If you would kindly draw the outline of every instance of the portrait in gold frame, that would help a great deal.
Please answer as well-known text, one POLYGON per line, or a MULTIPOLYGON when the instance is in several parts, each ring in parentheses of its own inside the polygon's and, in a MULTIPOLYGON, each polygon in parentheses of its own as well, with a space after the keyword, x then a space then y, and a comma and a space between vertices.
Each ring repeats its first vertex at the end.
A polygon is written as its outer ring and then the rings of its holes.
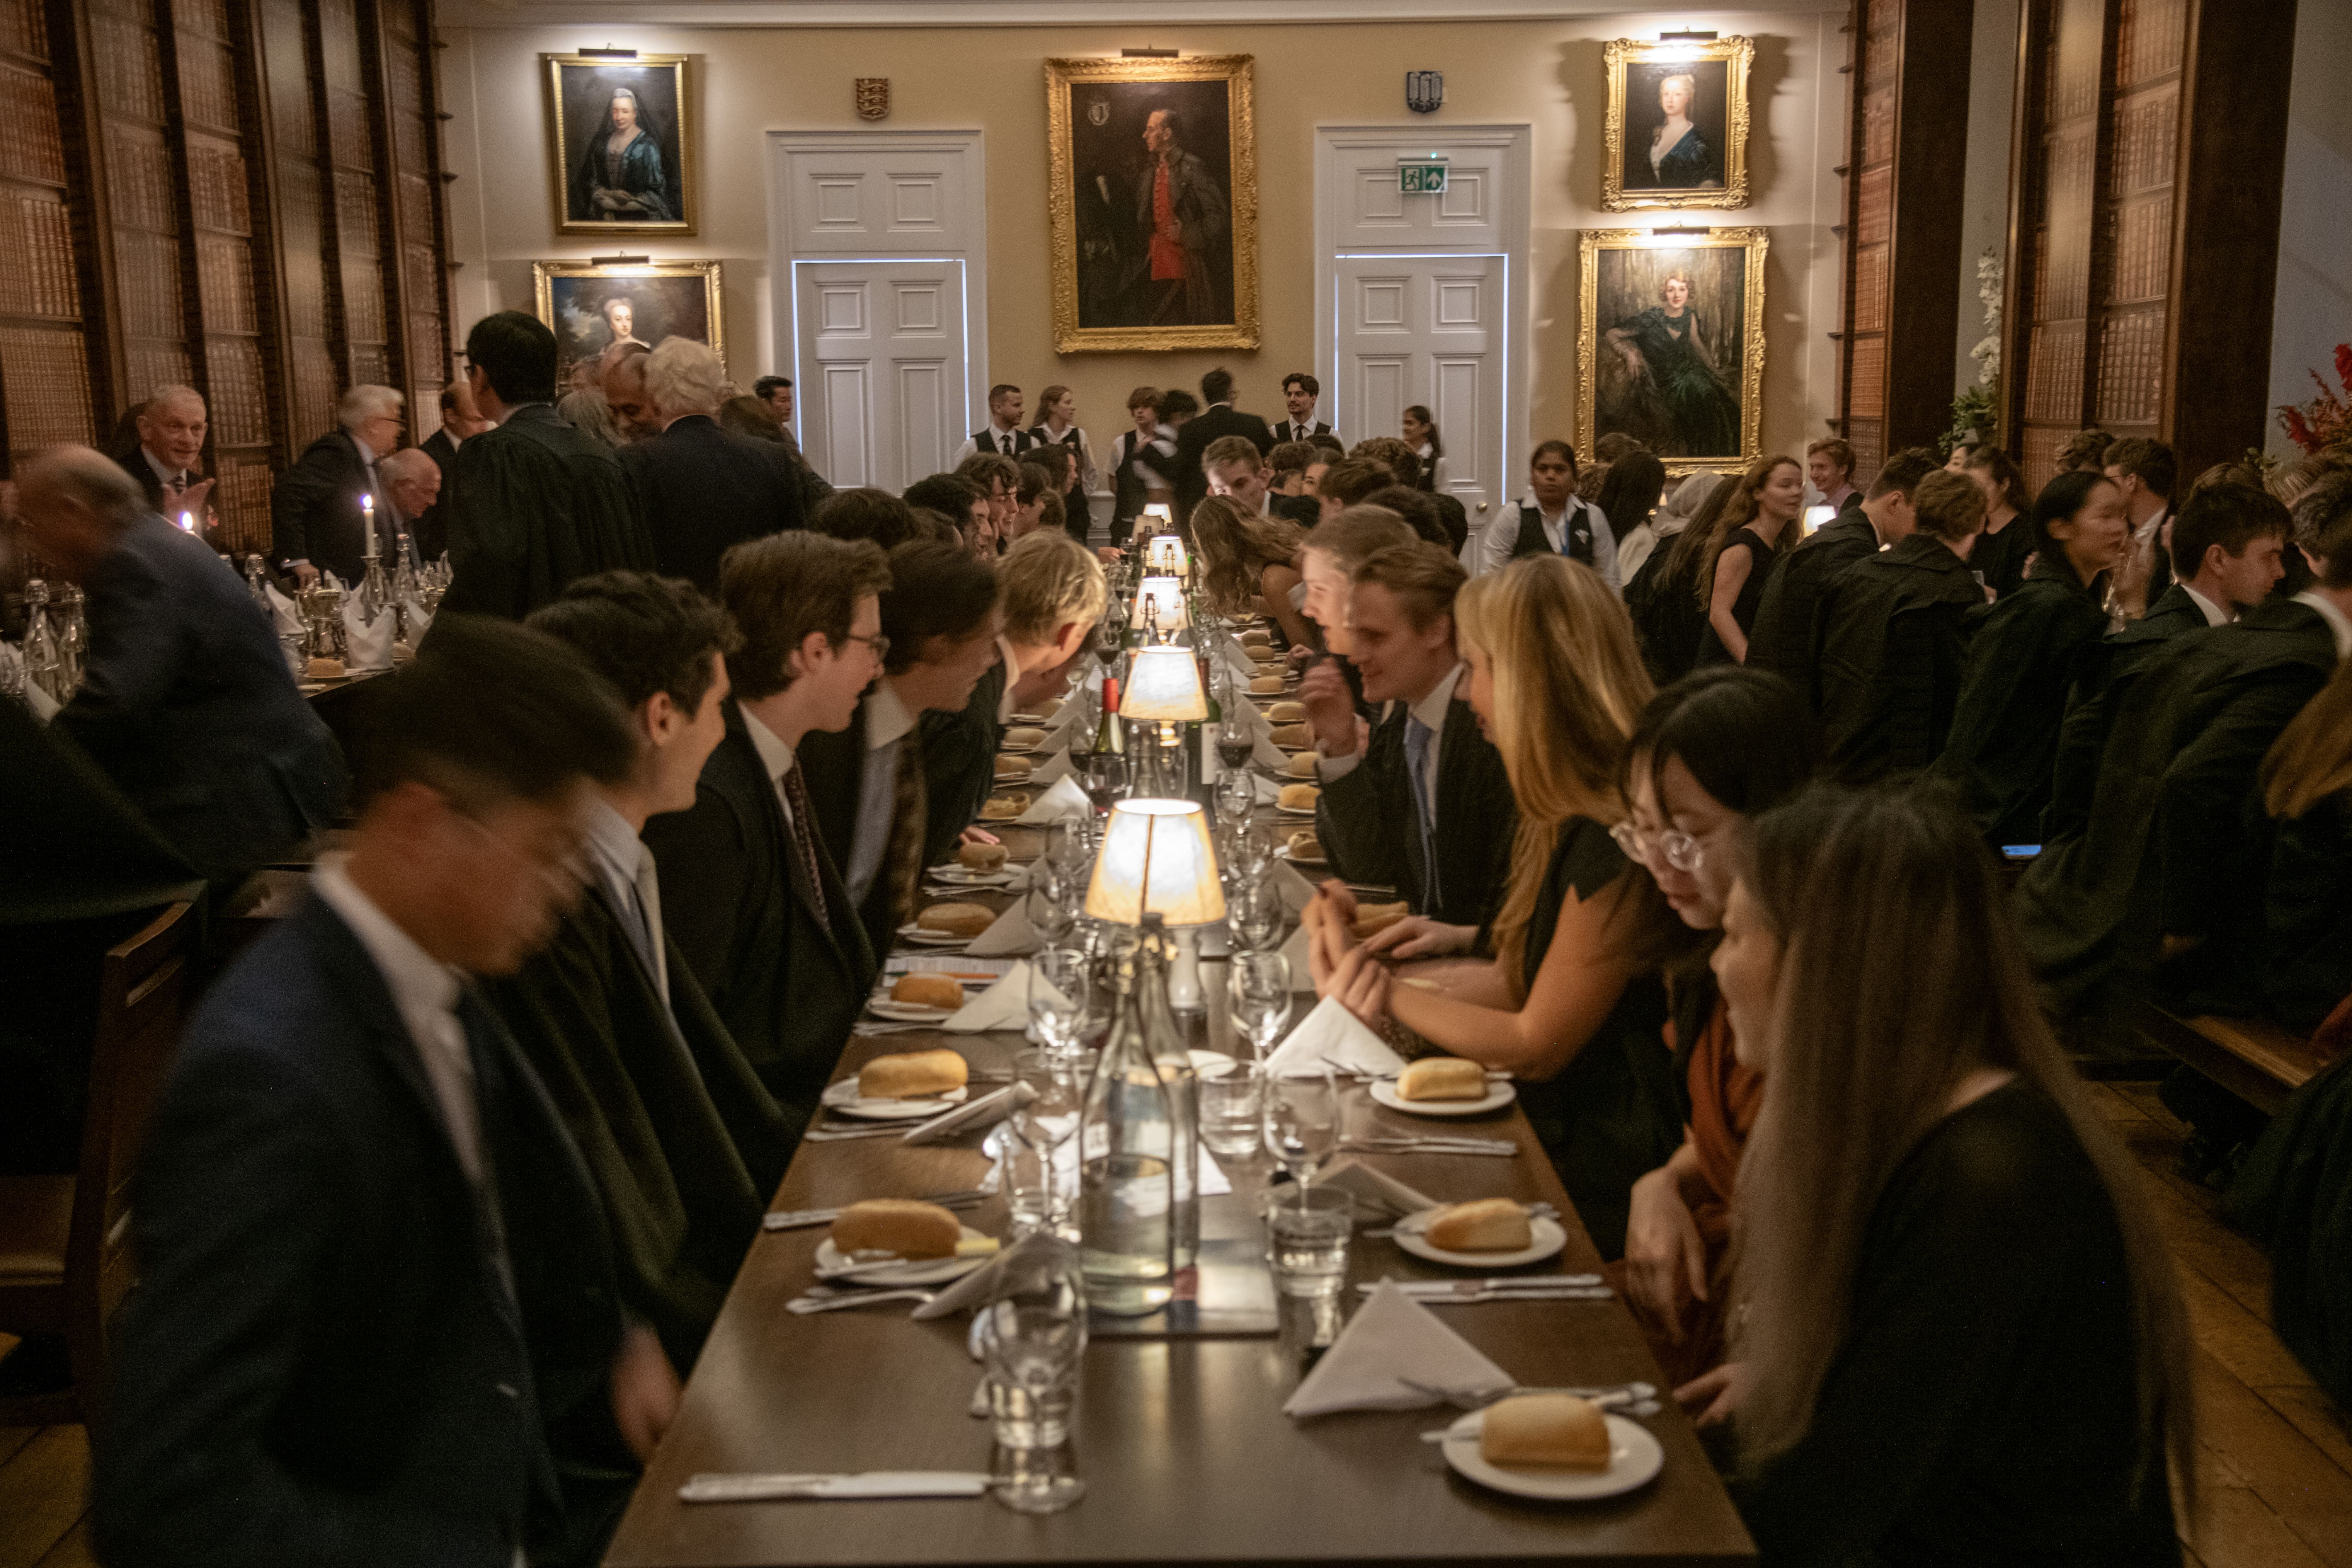
POLYGON ((1049 114, 1050 212, 1055 352, 1255 349, 1260 342, 1252 56, 1239 55, 1145 58, 1063 58, 1045 61, 1049 114))
POLYGON ((1602 153, 1602 208, 1609 211, 1745 207, 1749 202, 1747 149, 1750 128, 1748 81, 1755 52, 1751 38, 1736 36, 1699 41, 1609 40, 1603 47, 1608 83, 1602 153))
POLYGON ((626 58, 545 54, 550 151, 557 233, 566 235, 607 236, 648 235, 691 236, 697 232, 696 149, 689 56, 644 53, 626 58), (615 153, 616 161, 607 161, 607 141, 626 130, 615 153))
POLYGON ((536 315, 554 332, 558 344, 559 386, 577 363, 598 355, 625 336, 653 346, 674 335, 707 344, 725 363, 720 261, 682 260, 626 264, 537 260, 533 265, 536 315))
POLYGON ((1643 441, 1673 474, 1742 468, 1759 456, 1765 349, 1764 296, 1769 233, 1760 226, 1660 234, 1644 229, 1588 230, 1581 235, 1577 446, 1589 453, 1601 437, 1620 432, 1643 441))

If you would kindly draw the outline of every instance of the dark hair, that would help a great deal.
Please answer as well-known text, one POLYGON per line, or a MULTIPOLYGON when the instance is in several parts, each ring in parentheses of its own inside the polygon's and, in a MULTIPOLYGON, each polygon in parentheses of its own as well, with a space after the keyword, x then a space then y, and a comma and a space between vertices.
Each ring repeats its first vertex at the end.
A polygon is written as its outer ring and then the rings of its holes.
POLYGON ((1310 463, 1316 460, 1318 448, 1308 441, 1298 440, 1276 443, 1266 455, 1265 465, 1270 473, 1277 476, 1291 473, 1302 473, 1310 463))
POLYGON ((2084 507, 2094 491, 2102 485, 2112 487, 2115 482, 2101 474, 2086 470, 2076 470, 2056 474, 2035 499, 2030 515, 2032 545, 2041 557, 2037 571, 2044 564, 2065 561, 2063 545, 2049 534, 2050 524, 2073 520, 2084 507))
POLYGON ((1231 374, 1221 366, 1203 374, 1199 384, 1203 403, 1210 405, 1230 402, 1234 395, 1234 379, 1231 374))
POLYGON ((1679 759, 1706 794, 1729 810, 1751 816, 1794 795, 1819 770, 1822 753, 1814 717, 1793 686, 1777 674, 1731 665, 1696 670, 1659 691, 1642 711, 1622 756, 1620 784, 1629 792, 1636 760, 1645 762, 1654 791, 1663 799, 1663 772, 1667 762, 1679 759))
POLYGON ((1572 476, 1578 473, 1580 465, 1577 454, 1571 444, 1564 440, 1548 439, 1538 443, 1529 456, 1530 468, 1549 454, 1555 454, 1564 458, 1572 476))
POLYGON ((512 310, 490 314, 477 321, 468 332, 464 352, 470 364, 481 369, 493 393, 509 407, 554 400, 558 349, 553 332, 534 316, 512 310))
POLYGON ((2175 455, 2168 444, 2148 438, 2133 437, 2117 440, 2105 450, 2104 467, 2117 468, 2125 475, 2138 479, 2144 487, 2160 497, 2170 498, 2178 477, 2175 455))
POLYGON ((1425 405, 1414 405, 1407 407, 1403 412, 1428 428, 1427 440, 1431 453, 1431 466, 1433 469, 1434 460, 1444 455, 1444 447, 1430 410, 1425 405))
POLYGON ((1347 457, 1331 462, 1318 483, 1318 495, 1331 497, 1347 505, 1360 504, 1375 491, 1400 484, 1398 478, 1387 465, 1367 457, 1347 457))
POLYGON ((1075 482, 1076 458, 1076 450, 1066 443, 1048 441, 1024 455, 1020 462, 1045 467, 1053 477, 1055 489, 1066 491, 1075 482))
POLYGON ((1049 493, 1058 489, 1055 475, 1043 463, 1024 455, 1018 466, 1019 481, 1014 491, 1020 504, 1026 505, 1036 500, 1040 495, 1049 493))
POLYGON ((1612 463, 1633 451, 1648 449, 1638 437, 1622 432, 1612 432, 1599 437, 1594 445, 1594 458, 1601 463, 1612 463))
POLYGON ((998 451, 976 451, 955 469, 955 477, 974 484, 986 495, 992 496, 994 485, 1001 480, 1009 491, 1017 491, 1019 480, 1018 468, 1013 459, 998 451))
POLYGON ((2177 576, 2195 577, 2210 547, 2219 544, 2226 555, 2238 558, 2257 539, 2273 537, 2284 540, 2292 531, 2292 521, 2284 505, 2265 490, 2242 483, 2223 481, 2194 490, 2184 502, 2172 525, 2171 556, 2177 576))
POLYGON ((753 395, 762 401, 768 400, 775 389, 792 387, 793 384, 791 378, 779 375, 768 375, 758 378, 754 384, 753 395))
POLYGON ((1368 459, 1385 467, 1394 477, 1395 482, 1413 488, 1422 488, 1423 468, 1418 453, 1399 437, 1373 437, 1360 441, 1348 452, 1350 458, 1368 459))
POLYGON ((877 488, 860 487, 834 492, 817 505, 811 524, 817 531, 838 540, 870 540, 886 551, 907 540, 922 536, 912 508, 906 500, 877 488))
POLYGON ((1876 500, 1898 490, 1909 495, 1927 476, 1943 466, 1931 450, 1922 447, 1902 448, 1885 459, 1867 489, 1866 500, 1876 500))
POLYGON ((740 647, 730 652, 729 668, 734 689, 741 699, 758 700, 785 689, 793 681, 788 660, 811 633, 822 633, 836 647, 849 637, 857 598, 887 593, 894 579, 882 549, 869 541, 844 541, 803 529, 761 537, 731 547, 720 559, 719 596, 740 631, 740 647))
POLYGON ((2065 440, 2055 454, 2054 461, 2062 470, 2085 467, 2096 468, 2104 468, 2107 452, 2116 443, 2116 437, 2095 427, 2085 427, 2065 440))
POLYGON ((1383 508, 1399 515, 1422 541, 1443 547, 1449 546, 1450 541, 1434 498, 1427 492, 1398 484, 1391 484, 1378 489, 1362 498, 1362 504, 1383 508))
POLYGON ((1334 457, 1344 457, 1346 450, 1344 443, 1329 432, 1318 432, 1307 437, 1307 443, 1321 452, 1328 453, 1334 457))
POLYGON ((713 682, 711 655, 730 653, 742 640, 729 614, 686 581, 635 571, 613 571, 572 581, 560 597, 532 613, 524 624, 571 645, 617 692, 632 711, 661 691, 686 715, 698 714, 713 682))
POLYGON ((1664 489, 1664 471, 1662 460, 1645 449, 1637 449, 1612 460, 1603 480, 1597 502, 1617 541, 1622 541, 1629 532, 1647 520, 1658 504, 1664 489))
POLYGON ((1192 395, 1180 389, 1172 389, 1160 394, 1157 405, 1158 417, 1164 423, 1172 423, 1179 415, 1188 417, 1200 413, 1200 404, 1192 395))
POLYGON ((724 401, 719 409, 718 421, 721 428, 732 433, 781 445, 790 444, 780 414, 772 405, 761 397, 740 395, 724 401))
POLYGON ((473 809, 503 802, 549 800, 584 779, 613 785, 629 777, 637 756, 638 736, 620 697, 572 647, 544 631, 498 617, 444 612, 413 660, 351 693, 357 709, 352 731, 356 800, 361 805, 404 782, 424 782, 473 809))
POLYGON ((2334 589, 2352 588, 2352 473, 2338 472, 2320 480, 2300 498, 2294 508, 2294 541, 2306 555, 2321 557, 2326 565, 2320 583, 2334 589))
POLYGON ((882 630, 891 642, 885 670, 896 675, 922 661, 931 640, 941 637, 961 642, 986 626, 1001 593, 993 567, 958 546, 940 542, 917 541, 898 545, 888 556, 892 587, 881 596, 882 630))
POLYGON ((1317 377, 1308 373, 1293 373, 1285 376, 1280 385, 1286 395, 1293 385, 1299 385, 1312 397, 1319 397, 1320 384, 1317 377))
POLYGON ((992 406, 1001 395, 1006 393, 1018 393, 1022 389, 1015 384, 996 384, 990 388, 987 396, 987 401, 992 406))
POLYGON ((965 478, 953 474, 934 474, 908 486, 904 493, 905 503, 913 508, 927 508, 946 517, 959 531, 970 523, 972 507, 990 500, 987 490, 965 478))
POLYGON ((2022 473, 2016 462, 2004 449, 1988 443, 1971 449, 1964 461, 1966 468, 1989 475, 2000 492, 2002 500, 2014 511, 2022 514, 2032 510, 2034 499, 2025 484, 2022 473))

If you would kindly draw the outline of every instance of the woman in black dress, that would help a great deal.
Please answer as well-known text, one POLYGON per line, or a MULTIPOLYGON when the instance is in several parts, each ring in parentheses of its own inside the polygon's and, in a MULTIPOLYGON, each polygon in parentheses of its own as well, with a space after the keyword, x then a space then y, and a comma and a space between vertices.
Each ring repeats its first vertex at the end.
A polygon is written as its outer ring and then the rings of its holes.
POLYGON ((1960 469, 1982 488, 1988 500, 1985 523, 1969 561, 1997 598, 2007 597, 2023 584, 2029 562, 2036 548, 2032 528, 2011 528, 2032 510, 2032 499, 2016 462, 2002 448, 1988 444, 1969 449, 1960 469))
POLYGON ((1355 904, 1340 882, 1327 882, 1307 911, 1316 984, 1373 1025, 1513 1073, 1525 1108, 1586 1228, 1606 1259, 1622 1254, 1633 1182, 1666 1161, 1681 1140, 1682 1117, 1663 1029, 1668 1014, 1660 965, 1692 940, 1647 877, 1633 867, 1611 835, 1626 813, 1617 779, 1620 753, 1652 691, 1624 616, 1596 573, 1562 556, 1543 553, 1469 582, 1454 600, 1457 643, 1469 666, 1463 686, 1481 729, 1499 750, 1520 815, 1504 905, 1487 931, 1411 917, 1361 944, 1350 933, 1355 904), (1491 952, 1492 962, 1447 964, 1429 976, 1436 989, 1391 984, 1382 961, 1474 952, 1491 952))
POLYGON ((1695 660, 1697 666, 1745 662, 1748 640, 1772 566, 1800 541, 1797 519, 1802 504, 1804 472, 1795 458, 1781 456, 1761 459, 1745 474, 1706 537, 1688 541, 1697 570, 1695 592, 1707 619, 1695 660))
POLYGON ((2199 1463, 2192 1428, 2189 1328, 2172 1260, 2143 1193, 2143 1175, 2077 1084, 2042 1016, 1997 869, 1965 820, 1932 794, 1897 788, 1854 792, 1817 785, 1753 824, 1713 960, 1740 1059, 1765 1073, 1765 1102, 1743 1154, 1735 1198, 1743 1314, 1731 1363, 1678 1391, 1706 1422, 1731 1417, 1743 1465, 1734 1493, 1766 1564, 2178 1564, 2167 1461, 2189 1487, 2199 1463))

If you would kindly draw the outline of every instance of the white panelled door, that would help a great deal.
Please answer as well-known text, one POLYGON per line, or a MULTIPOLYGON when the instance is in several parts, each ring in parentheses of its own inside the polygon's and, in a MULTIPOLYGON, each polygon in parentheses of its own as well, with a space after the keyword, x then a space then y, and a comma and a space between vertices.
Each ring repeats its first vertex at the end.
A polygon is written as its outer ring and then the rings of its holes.
POLYGON ((920 477, 941 471, 965 434, 963 414, 966 397, 964 263, 952 260, 795 261, 799 374, 795 379, 804 451, 816 469, 836 487, 877 486, 896 492, 920 477))
POLYGON ((1418 405, 1428 408, 1444 447, 1447 487, 1475 520, 1509 495, 1499 468, 1503 434, 1506 258, 1466 254, 1436 256, 1350 256, 1337 261, 1334 412, 1351 439, 1397 433, 1404 407, 1418 405))

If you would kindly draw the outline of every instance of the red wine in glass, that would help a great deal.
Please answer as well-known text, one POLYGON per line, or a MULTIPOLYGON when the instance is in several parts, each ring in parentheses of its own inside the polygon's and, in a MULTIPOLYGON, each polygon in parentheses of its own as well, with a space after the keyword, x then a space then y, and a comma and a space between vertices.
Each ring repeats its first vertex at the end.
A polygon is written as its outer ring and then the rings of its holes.
POLYGON ((1254 752, 1252 739, 1245 735, 1236 739, 1224 737, 1221 734, 1217 746, 1217 755, 1224 769, 1229 772, 1240 771, 1248 763, 1254 752))

